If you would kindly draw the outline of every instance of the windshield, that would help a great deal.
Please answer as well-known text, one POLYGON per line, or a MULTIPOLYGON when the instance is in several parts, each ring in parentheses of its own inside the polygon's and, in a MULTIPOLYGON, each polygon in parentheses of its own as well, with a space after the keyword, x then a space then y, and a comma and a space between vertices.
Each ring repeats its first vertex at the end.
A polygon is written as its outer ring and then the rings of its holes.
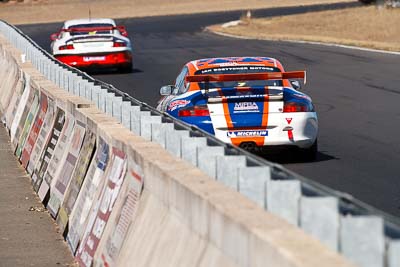
MULTIPOLYGON (((231 66, 212 68, 195 71, 195 75, 218 74, 232 74, 255 73, 276 72, 280 72, 280 69, 275 67, 262 66, 252 65, 231 66)), ((250 81, 245 81, 211 82, 208 83, 208 88, 220 88, 243 87, 253 87, 276 86, 282 86, 282 80, 252 80, 250 81)), ((205 89, 205 83, 199 83, 200 89, 205 89)))
POLYGON ((108 34, 112 33, 113 26, 112 24, 104 23, 91 23, 87 24, 72 25, 67 29, 75 29, 69 33, 71 36, 93 34, 108 34), (96 30, 96 28, 109 28, 109 30, 100 30, 102 31, 96 30), (82 31, 78 30, 81 29, 82 29, 82 31), (94 30, 89 30, 92 29, 94 30))

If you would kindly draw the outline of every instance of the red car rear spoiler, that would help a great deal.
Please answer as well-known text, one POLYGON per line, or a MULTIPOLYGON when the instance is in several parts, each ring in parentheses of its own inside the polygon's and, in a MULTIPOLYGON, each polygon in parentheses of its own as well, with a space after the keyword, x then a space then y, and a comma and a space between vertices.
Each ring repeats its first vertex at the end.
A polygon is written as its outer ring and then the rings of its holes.
POLYGON ((186 76, 186 82, 202 82, 223 81, 238 81, 261 80, 271 80, 294 79, 304 79, 304 83, 306 83, 306 71, 293 71, 289 72, 279 72, 257 73, 231 74, 214 74, 196 75, 186 76))

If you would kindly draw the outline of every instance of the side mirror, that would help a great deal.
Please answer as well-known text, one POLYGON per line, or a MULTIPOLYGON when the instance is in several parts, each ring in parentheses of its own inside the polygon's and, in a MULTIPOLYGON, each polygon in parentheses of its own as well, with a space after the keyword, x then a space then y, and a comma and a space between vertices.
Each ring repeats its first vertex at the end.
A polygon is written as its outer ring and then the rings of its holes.
POLYGON ((52 35, 51 33, 50 39, 53 41, 57 40, 59 35, 59 33, 53 33, 52 35))
POLYGON ((162 86, 160 89, 160 95, 166 96, 171 95, 173 91, 175 88, 175 86, 173 85, 165 85, 167 86, 162 86))
POLYGON ((290 82, 292 86, 295 90, 299 90, 301 89, 301 85, 299 81, 295 80, 290 80, 290 82))

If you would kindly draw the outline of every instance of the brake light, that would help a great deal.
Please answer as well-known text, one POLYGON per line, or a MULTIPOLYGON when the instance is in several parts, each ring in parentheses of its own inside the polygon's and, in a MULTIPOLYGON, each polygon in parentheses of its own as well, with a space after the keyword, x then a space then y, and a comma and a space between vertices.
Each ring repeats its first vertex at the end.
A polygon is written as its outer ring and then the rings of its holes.
POLYGON ((283 112, 309 112, 313 111, 312 105, 310 104, 298 102, 286 102, 284 103, 283 112))
POLYGON ((178 111, 178 116, 181 117, 201 116, 209 116, 209 111, 207 105, 198 105, 200 106, 195 106, 184 108, 178 111))
POLYGON ((74 48, 73 44, 67 44, 69 45, 64 45, 59 47, 59 50, 69 50, 74 49, 74 48))
POLYGON ((119 26, 115 27, 117 28, 122 36, 127 37, 128 37, 128 33, 125 27, 123 26, 119 26))
POLYGON ((116 41, 113 43, 113 47, 126 47, 127 46, 126 42, 120 41, 116 41))

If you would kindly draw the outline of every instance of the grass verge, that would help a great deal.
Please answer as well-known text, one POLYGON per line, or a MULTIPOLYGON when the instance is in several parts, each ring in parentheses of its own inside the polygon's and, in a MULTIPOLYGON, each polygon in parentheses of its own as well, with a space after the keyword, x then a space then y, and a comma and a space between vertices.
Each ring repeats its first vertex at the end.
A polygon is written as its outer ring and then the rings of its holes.
POLYGON ((279 17, 252 19, 242 18, 241 24, 229 27, 224 27, 221 25, 215 25, 208 27, 212 31, 219 32, 227 34, 250 38, 276 40, 295 40, 321 42, 356 46, 368 48, 400 52, 400 8, 395 9, 379 8, 372 6, 352 8, 341 10, 315 12, 298 15, 292 15, 279 17))

